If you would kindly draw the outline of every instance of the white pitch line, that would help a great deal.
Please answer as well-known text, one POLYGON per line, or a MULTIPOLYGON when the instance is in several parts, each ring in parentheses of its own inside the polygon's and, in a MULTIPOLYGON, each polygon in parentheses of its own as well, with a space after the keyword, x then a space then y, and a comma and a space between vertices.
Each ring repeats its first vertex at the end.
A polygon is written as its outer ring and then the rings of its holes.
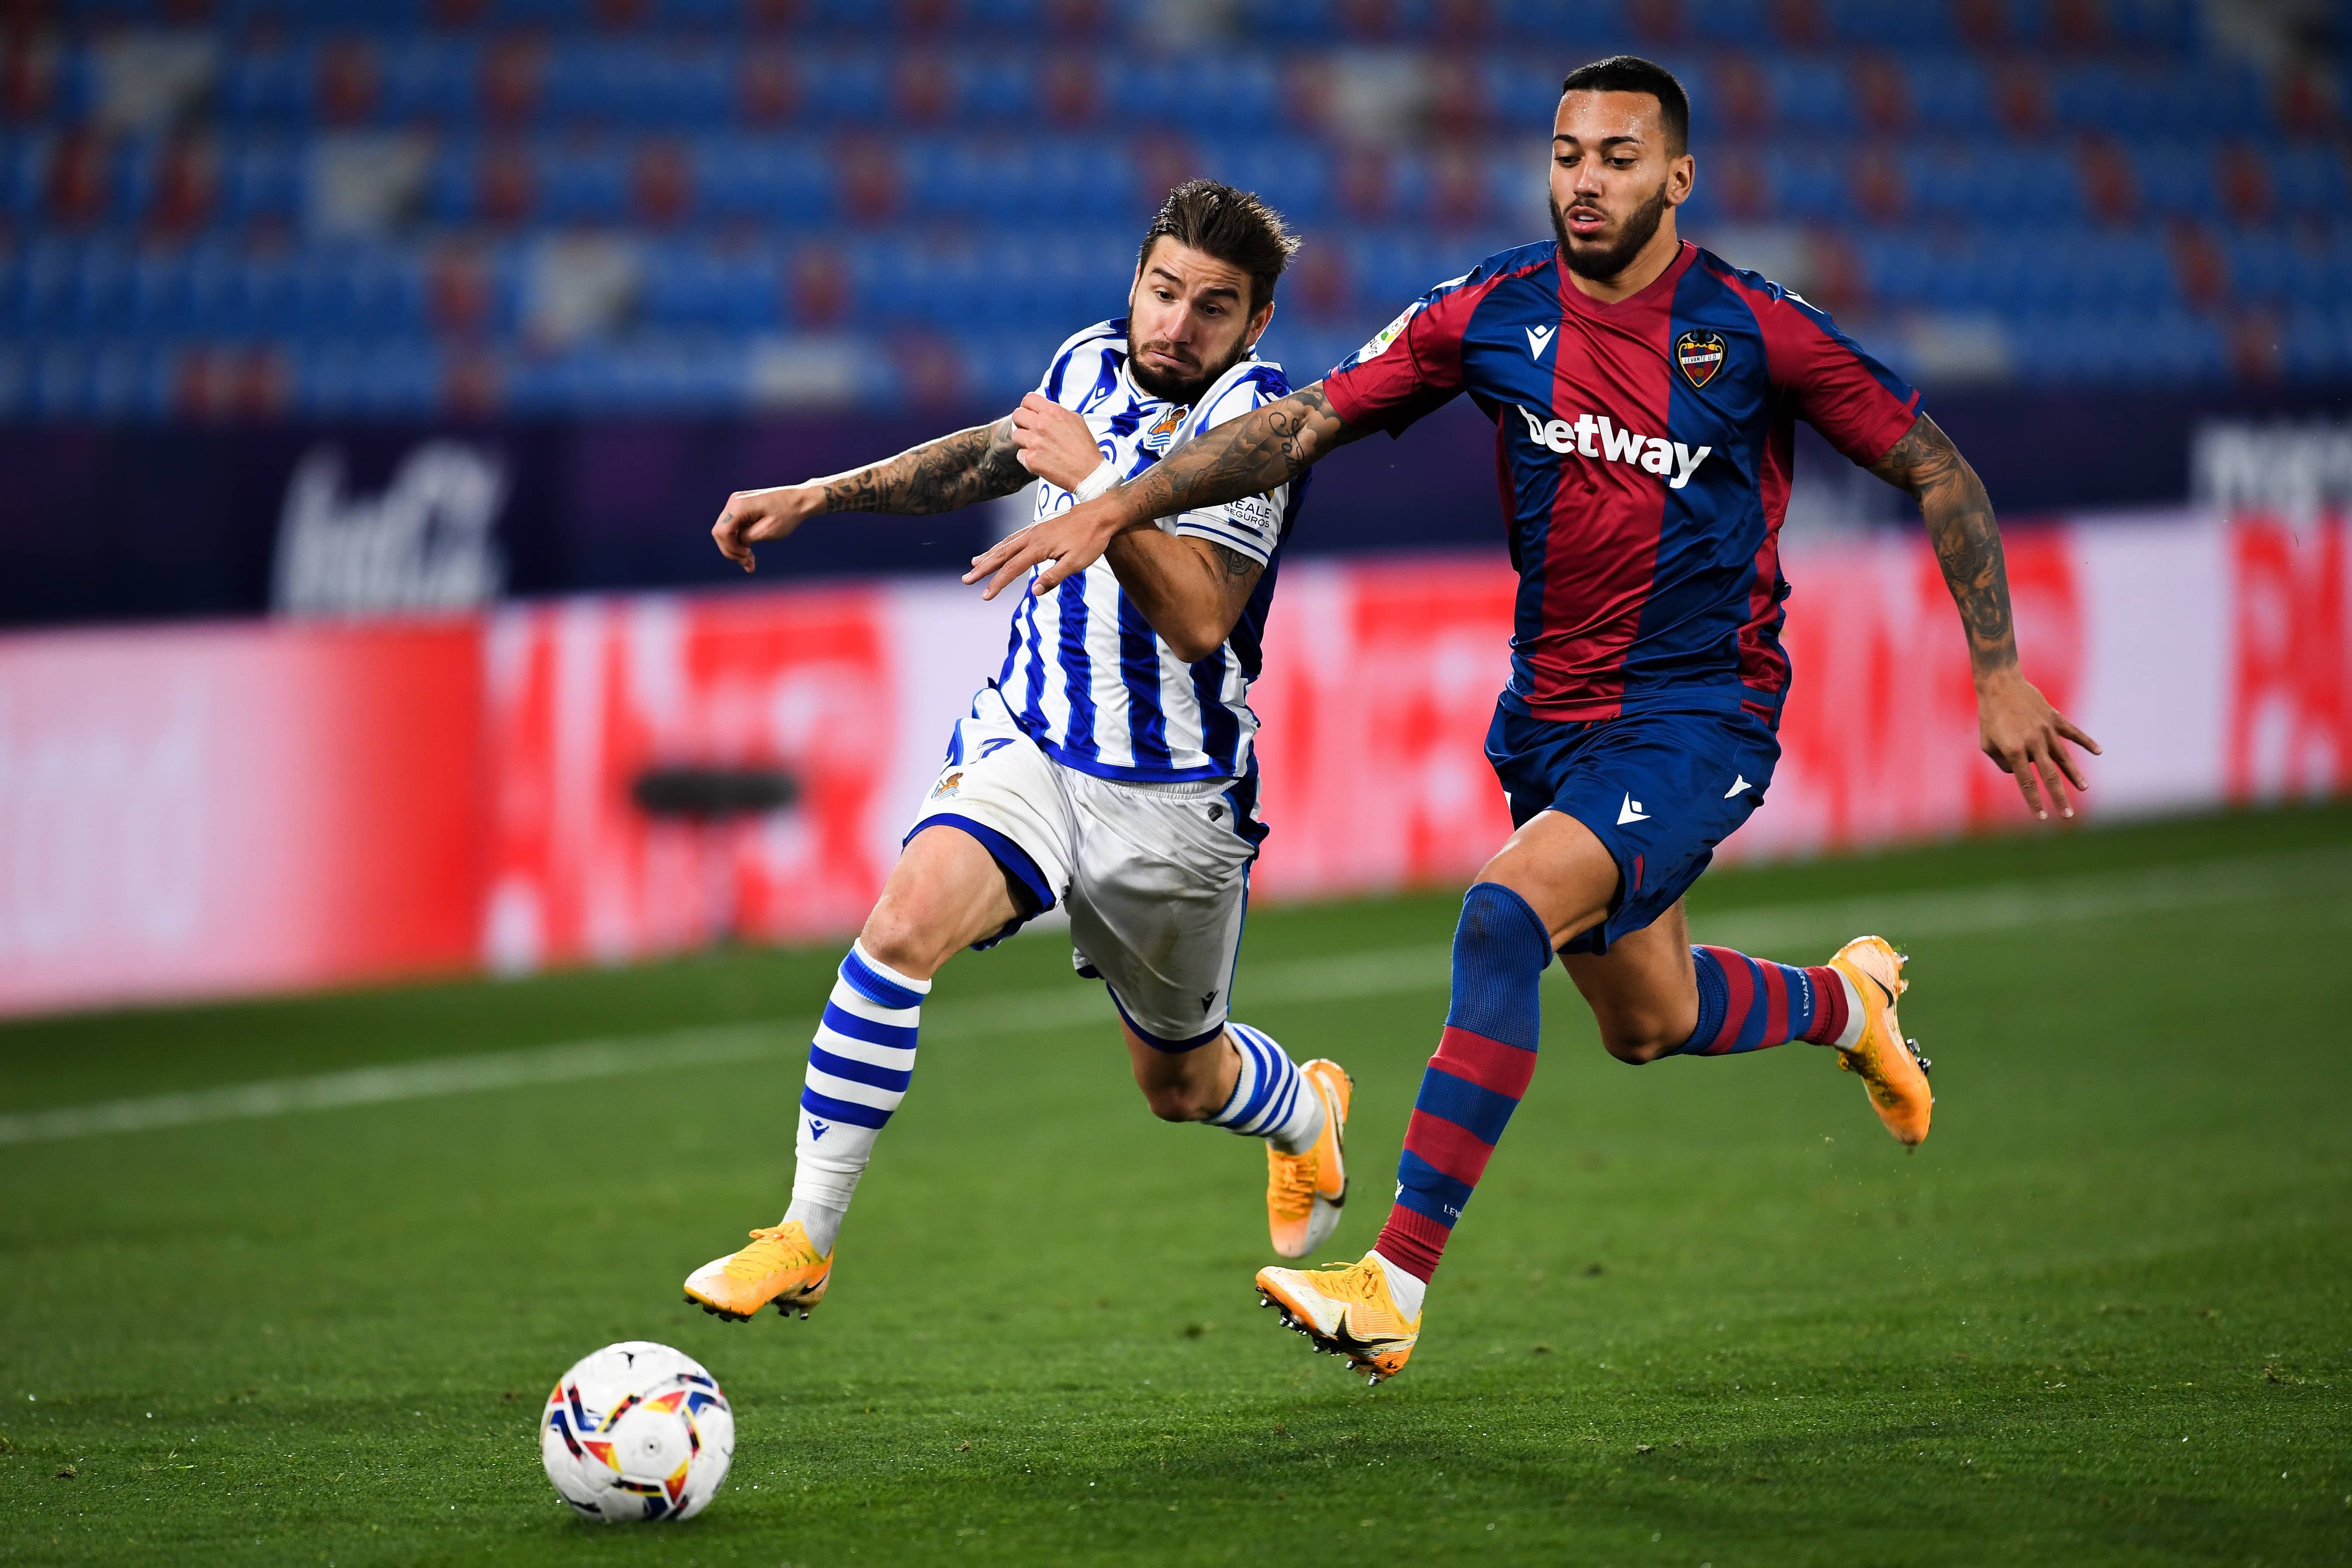
MULTIPOLYGON (((662 1032, 375 1067, 0 1116, 0 1147, 749 1061, 798 1050, 803 1042, 798 1025, 749 1024, 662 1032)), ((2221 859, 2163 869, 2005 882, 1952 890, 1771 906, 1700 917, 1696 926, 1709 941, 1754 950, 1876 931, 1900 941, 1990 933, 2083 921, 2174 912, 2227 903, 2352 894, 2352 849, 2221 859)), ((1244 968, 1238 990, 1251 1006, 1312 1004, 1444 990, 1449 978, 1449 946, 1424 944, 1244 968)), ((1098 991, 1066 986, 931 1004, 923 1029, 935 1041, 1108 1023, 1111 1016, 1098 991)))

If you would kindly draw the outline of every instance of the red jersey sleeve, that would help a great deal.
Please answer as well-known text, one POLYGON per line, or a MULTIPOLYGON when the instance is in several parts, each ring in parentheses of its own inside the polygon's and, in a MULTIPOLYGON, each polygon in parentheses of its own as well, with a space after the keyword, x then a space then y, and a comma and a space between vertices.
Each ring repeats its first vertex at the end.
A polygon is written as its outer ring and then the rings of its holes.
POLYGON ((1408 306, 1392 322, 1323 379, 1324 390, 1337 414, 1350 426, 1384 429, 1393 437, 1464 390, 1462 345, 1472 312, 1501 278, 1492 258, 1466 275, 1439 285, 1408 306))
POLYGON ((1921 395, 1843 333, 1825 312, 1780 287, 1759 279, 1742 289, 1762 331, 1772 384, 1790 398, 1795 411, 1854 463, 1866 467, 1883 458, 1911 426, 1920 414, 1921 395))

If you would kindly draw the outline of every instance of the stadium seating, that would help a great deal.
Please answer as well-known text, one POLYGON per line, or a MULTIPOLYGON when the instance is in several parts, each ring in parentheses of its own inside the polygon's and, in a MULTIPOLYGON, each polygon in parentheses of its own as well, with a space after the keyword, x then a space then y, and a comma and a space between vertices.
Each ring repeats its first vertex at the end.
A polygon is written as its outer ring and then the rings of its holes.
POLYGON ((2352 379, 2352 195, 2341 73, 2329 62, 2258 67, 2210 37, 2194 0, 20 0, 0 17, 0 419, 138 419, 724 413, 801 401, 788 371, 795 342, 846 345, 866 363, 858 399, 1010 402, 1069 329, 1118 308, 1139 222, 1174 179, 1206 172, 1265 194, 1307 237, 1268 349, 1313 375, 1423 289, 1499 247, 1541 236, 1541 132, 1564 67, 1621 47, 1669 62, 1694 88, 1701 181, 1685 230, 1803 290, 1909 373, 2055 384, 2352 379))

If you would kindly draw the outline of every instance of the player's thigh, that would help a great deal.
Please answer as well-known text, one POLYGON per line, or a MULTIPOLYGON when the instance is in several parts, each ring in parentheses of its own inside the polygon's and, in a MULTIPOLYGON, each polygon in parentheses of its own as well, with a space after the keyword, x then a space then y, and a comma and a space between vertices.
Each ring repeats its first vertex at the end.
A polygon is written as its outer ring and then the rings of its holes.
POLYGON ((1621 876, 1615 858, 1588 826, 1575 817, 1544 809, 1528 820, 1482 869, 1477 879, 1507 887, 1525 900, 1545 923, 1553 949, 1606 919, 1617 892, 1621 876))
POLYGON ((1089 779, 1075 795, 1079 820, 1076 861, 1069 902, 1073 944, 1107 984, 1129 1029, 1161 1050, 1182 1053, 1218 1037, 1229 1013, 1230 989, 1245 914, 1248 870, 1256 847, 1234 829, 1234 806, 1223 794, 1146 791, 1089 779))
POLYGON ((935 825, 909 837, 862 931, 860 942, 873 957, 912 978, 929 979, 956 952, 999 932, 1024 914, 1016 883, 988 847, 969 833, 949 825, 935 825))
POLYGON ((1014 722, 997 691, 983 689, 952 732, 944 763, 904 841, 901 858, 868 924, 868 950, 889 963, 875 941, 891 942, 927 976, 961 946, 989 944, 1058 902, 1068 884, 1073 818, 1055 764, 1014 722))
POLYGON ((1621 1060, 1640 1064, 1673 1051, 1688 1039, 1697 1026, 1696 984, 1684 906, 1679 900, 1649 925, 1617 938, 1603 953, 1561 952, 1561 963, 1592 1011, 1605 1048, 1621 1060))

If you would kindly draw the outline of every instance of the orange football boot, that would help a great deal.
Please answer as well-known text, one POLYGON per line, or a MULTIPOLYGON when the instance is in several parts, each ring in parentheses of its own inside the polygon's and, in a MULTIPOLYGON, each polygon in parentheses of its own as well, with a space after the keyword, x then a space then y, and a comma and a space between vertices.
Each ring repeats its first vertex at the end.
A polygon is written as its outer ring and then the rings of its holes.
POLYGON ((1864 1012, 1864 1027, 1854 1046, 1838 1050, 1840 1068, 1862 1076, 1870 1101, 1892 1135, 1907 1147, 1916 1148, 1928 1134, 1934 1100, 1928 1079, 1929 1060, 1918 1052, 1917 1042, 1905 1038, 1897 1018, 1897 999, 1908 987, 1901 971, 1907 960, 1882 937, 1865 936, 1848 942, 1830 960, 1830 966, 1844 975, 1861 999, 1864 1012))
POLYGON ((1393 1298, 1381 1262, 1370 1253, 1355 1264, 1334 1264, 1312 1271, 1269 1267, 1257 1271, 1256 1283, 1264 1305, 1278 1307, 1284 1324, 1307 1338, 1318 1352, 1342 1355, 1374 1385, 1402 1372, 1417 1341, 1422 1318, 1406 1318, 1393 1298))
POLYGON ((1312 1148, 1301 1155, 1287 1155, 1267 1143, 1267 1205, 1272 1246, 1278 1255, 1293 1259, 1307 1257, 1327 1240, 1339 1220, 1349 1185, 1344 1164, 1344 1131, 1352 1093, 1352 1079, 1335 1062, 1318 1058, 1298 1068, 1311 1091, 1320 1096, 1327 1112, 1326 1126, 1312 1148))
POLYGON ((829 1285, 833 1255, 818 1256, 803 1226, 797 1220, 750 1231, 751 1246, 708 1263, 686 1279, 685 1299, 730 1321, 745 1321, 772 1301, 784 1317, 797 1310, 803 1321, 823 1299, 829 1285))

